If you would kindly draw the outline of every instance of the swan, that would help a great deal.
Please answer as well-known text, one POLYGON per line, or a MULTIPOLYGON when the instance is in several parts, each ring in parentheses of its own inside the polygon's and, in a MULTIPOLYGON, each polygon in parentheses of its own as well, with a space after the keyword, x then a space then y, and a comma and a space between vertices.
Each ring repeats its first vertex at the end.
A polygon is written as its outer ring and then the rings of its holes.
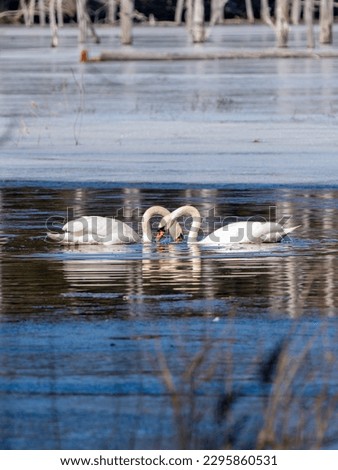
POLYGON ((203 245, 218 245, 235 243, 239 244, 250 243, 274 243, 279 242, 288 234, 300 226, 285 228, 280 223, 268 222, 244 221, 231 223, 218 229, 199 241, 197 241, 197 238, 201 223, 201 217, 199 211, 193 206, 186 205, 179 208, 167 215, 161 220, 156 239, 160 240, 164 231, 170 227, 179 216, 189 216, 193 219, 188 238, 188 243, 197 243, 203 245))
MULTIPOLYGON (((155 215, 159 215, 163 217, 170 215, 170 212, 165 208, 161 206, 152 206, 145 211, 142 218, 142 238, 127 224, 116 219, 98 216, 86 216, 70 221, 63 226, 63 233, 47 232, 47 236, 51 239, 67 245, 80 244, 85 244, 90 245, 94 244, 111 245, 134 243, 142 242, 147 243, 152 242, 152 233, 150 223, 150 219, 155 215)), ((181 240, 183 236, 181 227, 179 223, 172 221, 169 230, 170 234, 175 241, 181 240)))

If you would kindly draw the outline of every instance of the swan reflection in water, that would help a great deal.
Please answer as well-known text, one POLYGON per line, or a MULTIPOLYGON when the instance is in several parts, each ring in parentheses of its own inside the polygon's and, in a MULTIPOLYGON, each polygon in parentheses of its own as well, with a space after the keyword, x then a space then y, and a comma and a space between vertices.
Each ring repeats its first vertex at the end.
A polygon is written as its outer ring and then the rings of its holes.
MULTIPOLYGON (((269 309, 286 313, 293 317, 297 316, 299 308, 294 292, 297 276, 297 257, 289 255, 287 245, 254 245, 223 247, 206 247, 198 245, 176 244, 155 244, 139 245, 91 246, 72 247, 65 250, 62 259, 64 275, 69 287, 69 295, 75 299, 79 296, 93 297, 96 303, 99 299, 112 298, 114 303, 122 303, 129 308, 129 314, 134 314, 134 307, 150 300, 162 301, 185 299, 187 310, 191 300, 199 301, 200 309, 206 309, 205 305, 210 301, 227 303, 237 298, 247 299, 248 309, 255 301, 263 303, 269 309)), ((176 309, 173 303, 172 310, 176 309)))

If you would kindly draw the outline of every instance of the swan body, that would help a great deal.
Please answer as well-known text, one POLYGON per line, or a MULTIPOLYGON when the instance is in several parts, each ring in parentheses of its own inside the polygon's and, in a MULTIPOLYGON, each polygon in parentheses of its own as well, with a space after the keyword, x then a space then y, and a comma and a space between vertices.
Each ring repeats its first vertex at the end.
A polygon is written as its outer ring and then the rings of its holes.
MULTIPOLYGON (((63 226, 63 233, 48 232, 47 236, 51 239, 66 245, 72 244, 90 245, 94 244, 111 245, 137 243, 142 241, 146 243, 152 242, 152 233, 150 225, 150 220, 154 215, 167 216, 171 213, 165 208, 161 206, 152 206, 143 214, 142 221, 142 238, 127 224, 116 219, 98 216, 86 216, 70 221, 63 226)), ((172 221, 169 231, 173 239, 176 240, 182 236, 182 231, 180 225, 176 221, 172 221)))
POLYGON ((285 236, 299 227, 285 228, 280 223, 268 222, 262 222, 244 221, 232 223, 218 229, 210 234, 202 240, 196 241, 201 224, 201 217, 199 212, 194 206, 182 206, 163 218, 160 223, 160 229, 164 228, 168 229, 173 222, 180 216, 189 216, 193 219, 188 238, 188 243, 197 243, 203 245, 241 244, 252 243, 276 243, 281 241, 285 236))
POLYGON ((238 243, 242 244, 253 243, 276 243, 281 241, 285 236, 296 228, 287 229, 278 223, 266 222, 246 222, 237 222, 229 224, 216 230, 199 242, 201 244, 221 244, 238 243))

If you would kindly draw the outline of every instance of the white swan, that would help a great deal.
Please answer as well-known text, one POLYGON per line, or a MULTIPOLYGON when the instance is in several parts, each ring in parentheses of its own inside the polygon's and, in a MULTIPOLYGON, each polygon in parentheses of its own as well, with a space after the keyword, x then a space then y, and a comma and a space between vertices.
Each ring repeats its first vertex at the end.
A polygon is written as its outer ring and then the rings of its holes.
MULTIPOLYGON (((171 213, 165 208, 161 206, 152 206, 144 212, 142 219, 142 238, 127 224, 116 219, 98 216, 86 216, 70 221, 63 226, 63 233, 47 232, 49 238, 62 244, 70 245, 77 244, 94 244, 111 245, 135 243, 141 242, 148 243, 152 242, 152 233, 150 224, 150 220, 154 215, 167 216, 171 213)), ((179 223, 172 221, 169 228, 170 234, 175 241, 181 239, 182 235, 182 231, 179 223)))
POLYGON ((197 241, 197 238, 201 223, 201 217, 199 212, 195 207, 186 205, 179 208, 164 217, 160 222, 157 239, 161 239, 164 230, 170 228, 171 224, 175 222, 178 217, 183 216, 189 216, 193 219, 188 238, 188 243, 198 243, 204 245, 219 245, 237 243, 235 244, 252 243, 275 243, 280 241, 288 234, 300 226, 285 229, 280 223, 247 221, 231 223, 216 230, 200 241, 197 241))

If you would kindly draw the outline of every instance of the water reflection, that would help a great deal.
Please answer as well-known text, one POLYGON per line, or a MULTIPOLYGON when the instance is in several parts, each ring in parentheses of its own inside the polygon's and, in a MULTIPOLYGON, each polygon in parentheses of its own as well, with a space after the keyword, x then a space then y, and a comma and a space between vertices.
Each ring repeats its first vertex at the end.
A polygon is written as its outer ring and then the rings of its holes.
MULTIPOLYGON (((68 251, 62 259, 64 277, 74 298, 83 299, 83 292, 87 290, 86 298, 93 297, 98 302, 111 297, 117 308, 121 303, 132 315, 136 313, 135 304, 139 305, 157 302, 171 304, 175 314, 175 301, 189 299, 190 304, 198 298, 200 307, 196 314, 210 314, 219 315, 221 298, 224 315, 234 308, 239 309, 240 313, 248 314, 253 302, 261 309, 272 314, 287 314, 293 318, 316 309, 327 315, 333 315, 335 311, 335 271, 337 267, 334 255, 324 255, 318 260, 319 268, 324 265, 327 270, 324 277, 315 277, 311 271, 315 263, 308 259, 300 265, 297 243, 291 242, 279 245, 256 245, 213 248, 172 244, 116 247, 110 247, 103 250, 99 247, 82 248, 68 251)), ((185 305, 188 311, 189 306, 186 300, 185 305)), ((184 309, 180 308, 180 313, 184 314, 184 309)))
POLYGON ((337 204, 338 192, 334 190, 301 190, 293 189, 259 190, 230 190, 204 189, 150 190, 137 188, 105 189, 86 188, 63 190, 38 188, 33 192, 28 188, 4 188, 0 193, 2 238, 7 242, 1 247, 0 260, 2 313, 34 313, 41 310, 41 290, 44 294, 45 311, 59 309, 65 314, 76 305, 79 313, 122 313, 151 315, 157 312, 164 313, 227 315, 234 312, 247 315, 258 311, 269 315, 282 314, 293 318, 303 314, 331 316, 337 314, 337 204), (203 230, 204 234, 224 223, 224 220, 236 216, 244 217, 261 216, 267 218, 274 212, 277 218, 284 216, 291 217, 290 224, 302 224, 300 228, 288 242, 274 245, 244 245, 212 248, 169 243, 144 245, 97 247, 62 247, 44 241, 45 222, 49 215, 65 218, 67 209, 72 208, 77 214, 116 216, 137 229, 139 214, 159 200, 171 210, 185 203, 196 205, 204 218, 203 230), (88 302, 91 297, 96 300, 88 307, 88 302))

